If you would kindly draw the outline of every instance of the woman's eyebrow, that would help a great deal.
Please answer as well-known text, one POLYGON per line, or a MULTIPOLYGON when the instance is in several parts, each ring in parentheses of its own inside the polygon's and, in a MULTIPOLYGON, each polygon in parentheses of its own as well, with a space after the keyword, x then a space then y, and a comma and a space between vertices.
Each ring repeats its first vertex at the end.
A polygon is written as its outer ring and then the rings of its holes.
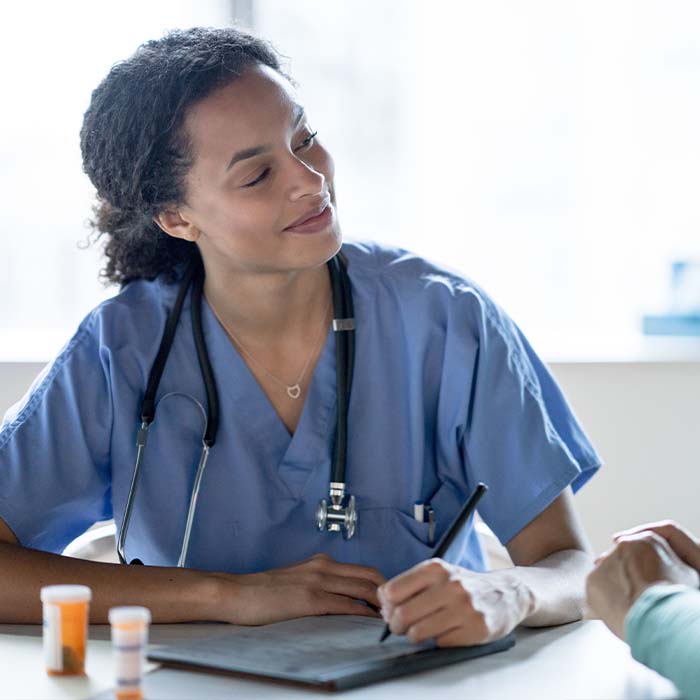
POLYGON ((229 171, 237 162, 254 157, 269 149, 269 146, 257 146, 254 147, 243 149, 235 153, 231 159, 225 171, 229 171))
MULTIPOLYGON (((240 161, 254 157, 264 152, 270 148, 268 144, 265 146, 257 146, 240 150, 234 154, 226 168, 228 172, 234 165, 240 161)), ((304 116, 304 108, 300 105, 296 104, 294 108, 293 115, 293 127, 295 130, 304 116)))

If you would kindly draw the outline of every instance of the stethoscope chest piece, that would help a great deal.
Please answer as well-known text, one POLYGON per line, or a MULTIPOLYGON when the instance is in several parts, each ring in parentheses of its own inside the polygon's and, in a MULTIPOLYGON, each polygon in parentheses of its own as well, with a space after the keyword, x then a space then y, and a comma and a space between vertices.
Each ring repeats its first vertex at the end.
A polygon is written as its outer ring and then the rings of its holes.
POLYGON ((344 496, 344 484, 331 484, 330 503, 325 499, 321 499, 317 508, 316 517, 317 526, 320 531, 337 532, 342 532, 344 539, 348 540, 352 538, 355 533, 357 525, 357 518, 356 501, 354 495, 344 496), (333 488, 339 486, 343 488, 333 488))

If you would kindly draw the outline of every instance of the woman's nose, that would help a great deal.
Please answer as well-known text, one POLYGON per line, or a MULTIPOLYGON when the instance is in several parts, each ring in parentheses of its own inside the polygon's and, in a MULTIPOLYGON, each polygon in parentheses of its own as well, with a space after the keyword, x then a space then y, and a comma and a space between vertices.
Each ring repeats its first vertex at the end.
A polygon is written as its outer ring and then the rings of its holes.
POLYGON ((316 169, 310 164, 300 159, 295 158, 296 162, 293 165, 290 175, 290 200, 295 201, 305 196, 323 194, 326 189, 326 179, 323 173, 316 169))

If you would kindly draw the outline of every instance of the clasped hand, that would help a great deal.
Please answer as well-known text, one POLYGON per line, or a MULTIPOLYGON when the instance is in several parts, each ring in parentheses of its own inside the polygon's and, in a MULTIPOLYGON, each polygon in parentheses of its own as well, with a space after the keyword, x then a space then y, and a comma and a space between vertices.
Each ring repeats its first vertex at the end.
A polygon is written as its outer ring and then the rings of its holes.
POLYGON ((625 617, 636 600, 648 588, 657 583, 682 584, 697 588, 700 581, 700 547, 694 537, 680 526, 670 520, 640 526, 614 535, 614 547, 596 560, 596 567, 587 578, 587 599, 590 612, 603 620, 616 635, 624 639, 624 629, 625 617))
POLYGON ((324 554, 318 554, 306 560, 289 566, 258 573, 238 576, 223 575, 237 584, 233 589, 227 587, 227 597, 223 608, 231 610, 230 621, 239 624, 260 625, 305 616, 332 614, 350 614, 376 617, 378 604, 377 587, 386 580, 379 571, 371 567, 341 563, 324 554))
POLYGON ((503 571, 476 573, 436 558, 423 562, 381 586, 378 591, 382 614, 394 634, 407 636, 411 641, 420 642, 434 638, 439 646, 459 646, 485 643, 503 637, 530 615, 534 607, 533 593, 513 574, 503 571))

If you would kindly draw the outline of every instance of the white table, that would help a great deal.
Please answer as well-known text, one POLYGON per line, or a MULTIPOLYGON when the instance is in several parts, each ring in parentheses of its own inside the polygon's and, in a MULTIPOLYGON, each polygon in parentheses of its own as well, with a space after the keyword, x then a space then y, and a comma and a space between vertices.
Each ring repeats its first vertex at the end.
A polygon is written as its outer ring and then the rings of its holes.
MULTIPOLYGON (((634 661, 627 647, 613 636, 599 621, 589 621, 556 628, 517 631, 517 645, 506 652, 338 694, 342 698, 412 699, 445 698, 464 700, 471 698, 562 700, 669 699, 679 697, 672 684, 634 661)), ((44 672, 40 626, 0 626, 0 700, 112 697, 113 671, 108 626, 94 626, 90 628, 86 678, 48 677, 44 672)), ((153 665, 143 684, 147 700, 189 700, 196 698, 221 699, 330 697, 324 693, 269 683, 162 668, 153 665)), ((155 643, 200 638, 221 630, 221 625, 189 624, 185 625, 156 625, 151 628, 151 640, 155 643)))

